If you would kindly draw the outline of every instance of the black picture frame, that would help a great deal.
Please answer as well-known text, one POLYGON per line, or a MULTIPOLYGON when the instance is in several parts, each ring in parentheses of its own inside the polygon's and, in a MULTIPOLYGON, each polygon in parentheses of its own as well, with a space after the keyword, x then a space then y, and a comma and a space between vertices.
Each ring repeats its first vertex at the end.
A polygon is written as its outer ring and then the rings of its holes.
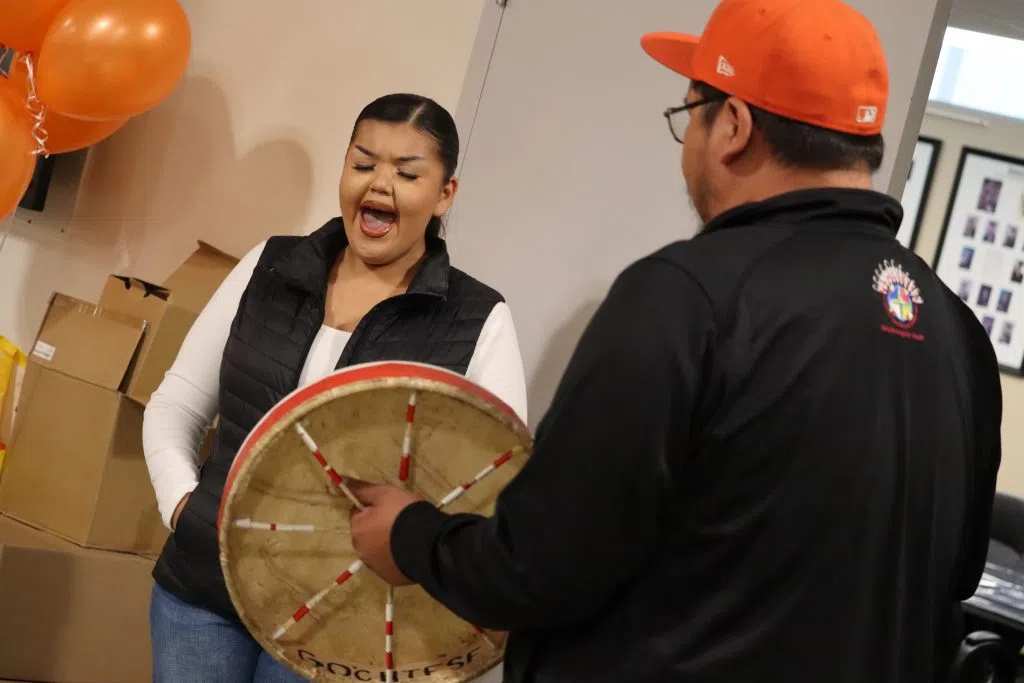
MULTIPOLYGON (((911 251, 915 249, 932 188, 936 168, 943 149, 943 141, 937 138, 922 135, 918 137, 918 142, 923 143, 932 147, 932 152, 926 173, 923 190, 919 204, 916 208, 916 214, 908 246, 911 251)), ((913 160, 908 175, 908 181, 913 171, 913 160)))
MULTIPOLYGON (((1021 176, 1024 176, 1024 159, 975 147, 963 146, 961 150, 954 181, 950 194, 936 250, 932 262, 932 267, 937 273, 946 248, 952 219, 959 198, 965 167, 972 156, 1019 167, 1021 176)), ((1001 372, 1018 377, 1024 377, 1024 351, 1013 365, 1000 361, 999 365, 1001 372)), ((1018 328, 1024 328, 1024 315, 1020 315, 1017 320, 1013 321, 1018 328)), ((954 283, 945 282, 945 284, 956 291, 954 283)))

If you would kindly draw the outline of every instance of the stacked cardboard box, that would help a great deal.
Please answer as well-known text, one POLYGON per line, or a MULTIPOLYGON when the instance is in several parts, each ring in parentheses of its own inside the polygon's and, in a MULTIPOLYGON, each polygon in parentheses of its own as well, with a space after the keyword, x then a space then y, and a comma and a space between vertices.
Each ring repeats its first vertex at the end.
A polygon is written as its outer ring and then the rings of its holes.
POLYGON ((20 628, 0 639, 0 677, 44 681, 140 681, 149 679, 148 605, 153 554, 158 553, 167 536, 158 513, 142 450, 141 432, 144 407, 174 359, 197 314, 238 260, 203 243, 161 286, 117 274, 109 277, 98 304, 54 294, 30 353, 17 407, 14 431, 0 479, 0 593, 0 623, 18 623, 20 628), (32 571, 33 563, 47 570, 32 571))
POLYGON ((148 601, 153 560, 137 555, 87 549, 0 516, 0 623, 5 625, 0 643, 0 677, 7 679, 67 683, 139 683, 151 680, 151 658, 148 637, 148 601))

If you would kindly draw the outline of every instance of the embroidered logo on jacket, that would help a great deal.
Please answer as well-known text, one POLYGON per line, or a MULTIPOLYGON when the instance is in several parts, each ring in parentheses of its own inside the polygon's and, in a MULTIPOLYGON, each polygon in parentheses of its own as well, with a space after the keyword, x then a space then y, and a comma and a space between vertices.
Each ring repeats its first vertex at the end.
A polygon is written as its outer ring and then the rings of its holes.
POLYGON ((918 286, 907 272, 899 264, 892 260, 885 260, 876 267, 873 276, 873 290, 881 295, 884 308, 891 324, 884 324, 880 327, 885 332, 917 341, 922 341, 924 336, 911 330, 917 323, 923 301, 918 286))

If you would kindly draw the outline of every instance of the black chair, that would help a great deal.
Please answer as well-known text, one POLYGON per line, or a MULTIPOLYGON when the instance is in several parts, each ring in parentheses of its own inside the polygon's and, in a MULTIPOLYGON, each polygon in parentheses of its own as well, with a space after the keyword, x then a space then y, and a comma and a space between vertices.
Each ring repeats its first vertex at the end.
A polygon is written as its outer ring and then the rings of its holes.
MULTIPOLYGON (((963 683, 1015 681, 1015 674, 1021 660, 1019 655, 1024 644, 1024 632, 976 616, 966 618, 968 635, 961 645, 950 681, 954 683, 963 683)), ((997 492, 994 498, 987 561, 996 565, 1024 573, 1024 500, 1008 494, 997 492)))
POLYGON ((994 500, 988 554, 988 561, 994 564, 1018 571, 1024 572, 1024 501, 1012 495, 997 492, 994 500))
POLYGON ((1017 661, 1016 653, 1006 647, 999 635, 985 631, 976 631, 969 634, 961 644, 951 669, 948 683, 1016 683, 1017 661))

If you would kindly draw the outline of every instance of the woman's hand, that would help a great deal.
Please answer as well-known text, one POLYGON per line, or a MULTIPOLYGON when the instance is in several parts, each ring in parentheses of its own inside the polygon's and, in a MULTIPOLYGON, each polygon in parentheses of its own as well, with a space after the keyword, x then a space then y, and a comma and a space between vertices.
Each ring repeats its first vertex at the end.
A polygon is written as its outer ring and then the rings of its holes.
POLYGON ((176 528, 178 519, 189 499, 191 494, 189 493, 184 495, 174 510, 171 520, 171 527, 172 533, 176 528))

